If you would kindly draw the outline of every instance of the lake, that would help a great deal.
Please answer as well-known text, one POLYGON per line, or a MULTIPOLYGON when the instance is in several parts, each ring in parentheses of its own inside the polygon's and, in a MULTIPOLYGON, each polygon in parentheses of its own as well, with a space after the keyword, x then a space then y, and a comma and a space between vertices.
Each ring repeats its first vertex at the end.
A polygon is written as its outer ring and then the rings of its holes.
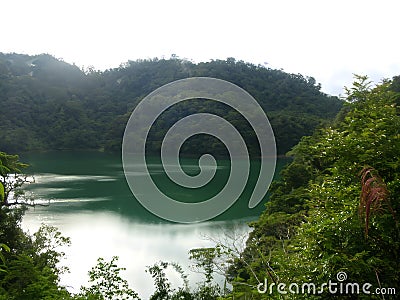
MULTIPOLYGON (((239 234, 245 234, 249 232, 248 222, 255 219, 262 212, 267 197, 254 209, 248 209, 248 197, 257 178, 258 161, 251 162, 251 171, 248 185, 237 202, 228 210, 214 219, 203 223, 187 224, 177 224, 160 219, 149 212, 133 197, 124 176, 120 155, 107 153, 78 151, 58 152, 28 153, 20 156, 21 161, 31 164, 28 172, 34 175, 35 182, 27 187, 27 192, 31 193, 37 203, 51 204, 28 209, 23 221, 23 228, 33 233, 43 223, 55 226, 66 236, 71 238, 71 246, 64 250, 66 258, 62 263, 70 268, 70 273, 62 275, 62 282, 71 292, 78 292, 80 286, 86 283, 88 278, 87 273, 96 263, 98 257, 109 259, 115 255, 120 257, 118 265, 127 269, 122 275, 128 280, 132 287, 145 300, 154 290, 151 276, 145 272, 146 267, 160 261, 178 262, 187 269, 189 264, 188 253, 189 249, 214 246, 208 237, 219 238, 227 231, 239 234)), ((215 178, 205 190, 188 191, 178 188, 174 189, 166 176, 160 163, 156 158, 148 158, 148 164, 155 179, 169 194, 194 201, 201 201, 218 190, 218 186, 225 183, 230 170, 229 161, 219 159, 215 178)), ((186 158, 181 161, 183 169, 190 174, 199 173, 198 160, 186 158)), ((192 285, 202 276, 188 271, 192 285)), ((180 284, 177 274, 170 271, 170 276, 174 285, 180 284)), ((277 165, 276 175, 287 160, 281 158, 277 165)))

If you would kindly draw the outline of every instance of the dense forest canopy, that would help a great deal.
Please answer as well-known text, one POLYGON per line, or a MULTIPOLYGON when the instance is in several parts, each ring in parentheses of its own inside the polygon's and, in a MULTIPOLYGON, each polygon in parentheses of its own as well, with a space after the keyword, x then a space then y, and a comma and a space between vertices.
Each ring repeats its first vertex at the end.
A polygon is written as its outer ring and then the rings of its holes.
MULTIPOLYGON (((246 296, 251 299, 278 298, 282 296, 274 288, 273 293, 259 294, 256 288, 266 277, 269 283, 283 284, 298 283, 315 283, 318 289, 320 283, 339 282, 337 275, 341 271, 348 279, 345 283, 371 284, 370 294, 363 293, 360 288, 359 292, 340 296, 355 299, 398 299, 400 276, 400 216, 400 158, 400 77, 396 77, 373 88, 366 76, 356 76, 355 86, 347 89, 347 103, 332 124, 318 130, 311 136, 303 137, 290 153, 295 158, 282 172, 280 180, 275 182, 270 190, 271 196, 264 213, 252 225, 254 229, 248 238, 246 249, 235 260, 228 273, 234 283, 235 298, 246 296), (379 295, 375 288, 385 291, 389 296, 379 295)), ((297 294, 288 293, 288 299, 337 299, 339 292, 329 294, 326 287, 323 295, 297 294)))
MULTIPOLYGON (((252 224, 253 230, 248 237, 244 248, 239 246, 246 237, 230 234, 215 240, 215 247, 190 249, 189 256, 193 269, 205 275, 194 290, 189 287, 187 274, 177 263, 157 262, 146 270, 154 281, 155 292, 149 298, 154 300, 169 299, 206 300, 242 299, 397 299, 400 288, 400 203, 399 199, 400 189, 400 76, 372 88, 366 77, 358 75, 353 87, 348 89, 347 103, 331 123, 316 130, 313 135, 302 138, 289 154, 294 157, 271 188, 272 195, 263 214, 252 224), (182 286, 173 288, 166 272, 168 268, 175 270, 182 279, 182 286), (216 273, 222 274, 231 285, 218 286, 214 280, 216 273)), ((139 299, 122 275, 115 256, 109 262, 99 257, 97 265, 89 271, 89 286, 82 287, 76 294, 71 294, 60 282, 60 275, 67 270, 59 265, 64 255, 59 249, 71 243, 55 227, 43 226, 33 236, 23 232, 20 225, 25 208, 14 204, 23 202, 23 184, 26 180, 22 170, 27 166, 18 160, 18 156, 0 152, 0 299, 97 299, 139 299)))
MULTIPOLYGON (((130 61, 117 68, 100 72, 91 68, 83 70, 46 54, 33 56, 17 54, 0 54, 0 146, 3 151, 16 152, 35 150, 75 149, 120 150, 124 128, 130 114, 140 100, 155 89, 174 80, 197 76, 213 77, 229 81, 245 89, 256 99, 267 114, 274 130, 279 153, 284 154, 305 135, 311 135, 314 129, 334 117, 343 104, 339 99, 322 93, 314 78, 285 72, 251 64, 231 58, 195 64, 189 61, 176 58, 130 61)), ((170 125, 182 116, 201 111, 205 111, 221 115, 238 127, 243 136, 249 137, 247 143, 251 153, 256 153, 256 145, 251 130, 237 113, 231 111, 215 102, 190 101, 162 115, 154 125, 152 140, 160 140, 170 125)), ((199 144, 207 147, 212 152, 221 153, 221 145, 210 139, 198 137, 192 145, 188 144, 186 150, 193 153, 193 149, 199 149, 199 144)), ((156 142, 151 149, 157 151, 159 146, 156 142)))
MULTIPOLYGON (((323 94, 314 79, 257 66, 232 59, 197 64, 175 58, 134 61, 108 71, 83 70, 47 55, 32 56, 15 54, 0 54, 0 150, 12 153, 40 149, 90 149, 119 150, 126 121, 135 105, 151 91, 174 80, 194 76, 212 76, 230 81, 249 91, 267 112, 276 135, 279 153, 288 153, 293 159, 270 188, 271 196, 262 215, 251 224, 252 228, 244 248, 237 248, 239 238, 233 235, 216 243, 215 247, 189 250, 189 257, 195 269, 204 274, 204 280, 192 291, 187 284, 187 277, 180 265, 159 261, 146 269, 154 281, 155 290, 150 299, 335 299, 342 297, 353 299, 396 299, 400 289, 400 220, 399 216, 400 172, 400 76, 373 87, 366 76, 357 76, 353 86, 347 89, 347 98, 344 104, 336 98, 323 94), (332 293, 324 283, 339 281, 338 273, 347 277, 342 283, 370 284, 369 295, 352 284, 349 290, 332 293), (171 288, 166 268, 173 268, 181 275, 183 284, 177 289, 171 288), (290 283, 307 284, 308 293, 288 291, 290 283), (230 285, 220 287, 213 281, 217 273, 222 274, 230 285), (261 294, 259 287, 266 288, 267 282, 274 285, 261 294), (384 296, 376 294, 377 289, 392 294, 384 296), (313 293, 313 283, 321 294, 313 293)), ((53 227, 43 226, 33 236, 23 232, 20 225, 25 209, 23 189, 25 164, 19 162, 18 156, 0 152, 0 299, 138 299, 137 295, 119 274, 125 269, 116 265, 116 256, 109 263, 100 257, 98 263, 89 273, 89 286, 83 288, 76 294, 71 294, 60 282, 60 275, 67 270, 58 264, 64 256, 59 249, 71 242, 53 227)), ((255 151, 250 130, 237 114, 215 103, 196 100, 167 111, 152 129, 153 141, 162 136, 170 125, 182 116, 207 109, 225 117, 245 133, 250 151, 255 151)), ((214 144, 211 140, 195 141, 195 149, 214 144)), ((160 146, 155 141, 154 150, 160 146)), ((215 146, 216 154, 221 151, 215 146)))

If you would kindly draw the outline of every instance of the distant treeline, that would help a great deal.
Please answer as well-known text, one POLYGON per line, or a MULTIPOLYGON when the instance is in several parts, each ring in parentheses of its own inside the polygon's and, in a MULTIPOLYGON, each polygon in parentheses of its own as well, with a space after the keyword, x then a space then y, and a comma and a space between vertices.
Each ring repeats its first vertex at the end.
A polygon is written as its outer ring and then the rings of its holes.
MULTIPOLYGON (((291 74, 229 58, 225 60, 216 60, 196 64, 189 61, 176 58, 129 61, 117 68, 102 72, 91 69, 84 70, 45 54, 35 56, 0 53, 0 149, 11 153, 36 150, 87 149, 111 151, 119 151, 126 123, 133 109, 141 99, 157 88, 172 81, 189 77, 200 76, 213 77, 229 81, 247 90, 259 103, 269 117, 277 141, 278 153, 284 154, 299 141, 302 136, 311 135, 315 128, 334 118, 343 104, 338 98, 322 93, 314 78, 295 74, 291 74)), ((220 104, 212 101, 198 101, 194 100, 181 103, 161 116, 151 131, 150 151, 158 151, 162 138, 171 125, 183 116, 197 112, 208 112, 220 115, 234 124, 245 137, 250 153, 257 154, 258 144, 251 129, 239 114, 220 104)), ((211 137, 199 136, 184 145, 184 151, 191 153, 210 151, 219 154, 224 153, 224 148, 219 141, 211 137)))

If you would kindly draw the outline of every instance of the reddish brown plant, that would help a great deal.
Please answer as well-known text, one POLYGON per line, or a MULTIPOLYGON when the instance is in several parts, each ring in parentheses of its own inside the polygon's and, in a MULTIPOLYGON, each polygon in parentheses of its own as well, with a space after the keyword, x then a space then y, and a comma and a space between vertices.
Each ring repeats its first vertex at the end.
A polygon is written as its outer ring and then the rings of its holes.
POLYGON ((383 208, 382 207, 383 202, 387 202, 390 209, 390 205, 388 201, 389 193, 386 185, 381 178, 376 170, 373 167, 367 166, 362 169, 360 173, 362 189, 361 190, 359 212, 361 217, 365 214, 365 235, 368 236, 369 222, 371 214, 382 212, 383 208))

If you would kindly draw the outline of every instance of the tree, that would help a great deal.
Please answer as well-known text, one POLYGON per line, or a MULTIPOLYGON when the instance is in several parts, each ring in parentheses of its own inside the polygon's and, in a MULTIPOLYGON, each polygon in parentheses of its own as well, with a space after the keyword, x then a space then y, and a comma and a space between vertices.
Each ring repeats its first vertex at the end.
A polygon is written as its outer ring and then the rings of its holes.
POLYGON ((24 194, 21 188, 24 184, 32 182, 33 179, 26 175, 22 174, 22 170, 29 166, 19 161, 18 155, 11 155, 4 152, 0 152, 0 207, 21 204, 21 199, 23 204, 27 204, 27 199, 23 197, 24 194))
POLYGON ((56 228, 44 225, 32 236, 24 232, 20 225, 27 204, 33 205, 24 195, 22 188, 23 184, 32 181, 21 171, 28 166, 20 162, 18 156, 0 152, 0 251, 0 299, 68 299, 69 295, 65 288, 59 285, 59 275, 68 270, 59 265, 64 255, 59 249, 70 244, 69 239, 62 236, 56 228))
MULTIPOLYGON (((231 58, 196 64, 176 56, 169 59, 150 59, 130 61, 120 67, 102 72, 86 72, 48 55, 33 56, 16 54, 0 54, 0 76, 1 80, 0 93, 0 120, 0 148, 5 151, 14 152, 36 150, 83 149, 119 151, 127 118, 141 99, 151 92, 163 85, 176 80, 195 76, 220 78, 238 85, 251 93, 268 115, 275 132, 279 153, 283 154, 296 144, 303 135, 311 135, 315 127, 334 117, 343 104, 337 97, 328 96, 320 91, 320 86, 311 78, 258 66, 231 58)), ((231 111, 226 107, 222 108, 213 101, 196 104, 188 100, 187 103, 160 116, 160 124, 157 128, 157 133, 166 133, 165 128, 161 124, 169 125, 172 117, 183 117, 188 113, 207 111, 228 117, 231 111)), ((235 124, 244 137, 254 134, 247 128, 245 120, 238 119, 235 124)), ((248 144, 251 154, 258 145, 256 139, 251 138, 248 144)), ((208 139, 197 139, 203 147, 209 147, 208 139)), ((158 151, 155 146, 153 152, 158 151)))
POLYGON ((160 262, 148 267, 146 271, 150 274, 154 281, 155 292, 150 296, 150 300, 163 300, 161 299, 170 300, 192 300, 196 299, 189 289, 189 283, 186 274, 183 269, 179 264, 172 262, 166 262, 160 261, 160 262), (180 276, 183 282, 183 286, 179 287, 177 290, 172 287, 166 275, 165 271, 168 267, 172 267, 180 276))
POLYGON ((171 294, 173 290, 172 291, 171 285, 167 278, 165 273, 165 269, 169 266, 167 262, 161 262, 148 267, 147 271, 152 277, 154 281, 155 290, 154 294, 150 297, 150 300, 164 300, 171 299, 171 294))
MULTIPOLYGON (((32 237, 24 233, 19 226, 13 213, 9 215, 2 214, 0 221, 0 240, 4 241, 9 247, 3 247, 6 251, 3 256, 5 267, 5 272, 0 272, 0 299, 54 299, 69 299, 69 294, 64 287, 59 285, 59 275, 67 270, 58 266, 64 254, 61 252, 57 252, 57 248, 62 247, 69 244, 69 239, 63 237, 54 227, 46 226, 41 227, 37 233, 32 237), (8 239, 12 237, 12 241, 8 239)), ((2 211, 10 208, 1 208, 2 211)))
MULTIPOLYGON (((243 253, 251 262, 253 272, 237 259, 230 270, 236 281, 255 285, 257 278, 268 278, 269 282, 284 283, 305 282, 321 283, 336 279, 337 272, 345 272, 351 282, 370 283, 375 287, 391 287, 399 289, 400 275, 399 255, 400 251, 399 202, 400 186, 400 161, 398 155, 400 151, 400 112, 397 104, 400 98, 400 93, 393 88, 393 81, 386 80, 381 84, 372 88, 366 76, 356 76, 356 80, 352 88, 348 89, 348 102, 335 122, 324 128, 318 129, 312 136, 303 138, 290 153, 294 158, 281 174, 281 180, 273 184, 271 188, 272 195, 262 216, 252 224, 254 230, 250 233, 246 248, 243 253), (264 271, 270 269, 271 275, 264 271)), ((244 291, 234 284, 233 295, 238 296, 244 291)), ((307 298, 311 295, 293 295, 295 299, 307 298)), ((325 299, 334 297, 325 290, 323 295, 325 299)), ((361 299, 370 299, 371 295, 356 295, 361 299)))
POLYGON ((110 300, 117 299, 121 300, 138 299, 138 294, 131 289, 127 281, 120 276, 120 272, 125 270, 125 268, 118 267, 115 263, 119 260, 117 256, 113 256, 110 262, 105 261, 102 257, 97 260, 97 265, 92 268, 89 272, 91 287, 82 287, 81 292, 77 297, 82 299, 105 300, 110 300))

